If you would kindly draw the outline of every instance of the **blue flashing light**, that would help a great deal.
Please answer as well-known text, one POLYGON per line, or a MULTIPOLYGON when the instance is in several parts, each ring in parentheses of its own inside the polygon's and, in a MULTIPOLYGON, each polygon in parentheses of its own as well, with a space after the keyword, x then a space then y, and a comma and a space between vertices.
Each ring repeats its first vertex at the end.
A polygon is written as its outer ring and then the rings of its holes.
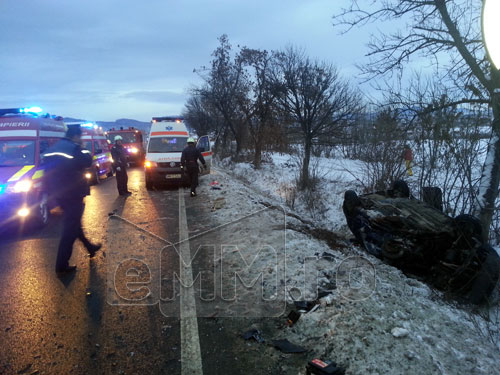
POLYGON ((22 108, 18 111, 21 113, 38 113, 36 114, 43 112, 42 108, 36 106, 34 107, 22 108))
POLYGON ((6 186, 7 185, 0 185, 0 194, 4 193, 6 186))

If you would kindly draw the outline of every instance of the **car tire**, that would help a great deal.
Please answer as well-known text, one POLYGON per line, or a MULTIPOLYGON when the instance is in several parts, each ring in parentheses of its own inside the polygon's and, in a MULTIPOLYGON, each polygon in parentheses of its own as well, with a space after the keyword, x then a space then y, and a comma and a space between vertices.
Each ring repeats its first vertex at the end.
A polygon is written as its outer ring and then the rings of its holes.
POLYGON ((481 223, 479 219, 471 215, 466 214, 462 214, 457 216, 453 219, 454 223, 456 229, 458 234, 461 235, 468 245, 471 246, 475 243, 474 239, 482 242, 482 232, 483 234, 481 223))
POLYGON ((149 192, 149 190, 153 190, 154 186, 152 181, 151 180, 151 179, 146 176, 145 181, 146 188, 149 192))
POLYGON ((112 177, 113 175, 113 170, 111 167, 109 171, 106 175, 108 176, 106 177, 112 177))
POLYGON ((480 249, 484 253, 484 260, 481 265, 480 269, 475 276, 472 285, 471 289, 467 296, 467 302, 477 305, 488 301, 488 299, 498 282, 500 274, 500 258, 497 252, 489 245, 483 245, 480 249))
POLYGON ((100 184, 99 172, 97 168, 94 171, 94 173, 92 179, 92 185, 96 185, 100 184))

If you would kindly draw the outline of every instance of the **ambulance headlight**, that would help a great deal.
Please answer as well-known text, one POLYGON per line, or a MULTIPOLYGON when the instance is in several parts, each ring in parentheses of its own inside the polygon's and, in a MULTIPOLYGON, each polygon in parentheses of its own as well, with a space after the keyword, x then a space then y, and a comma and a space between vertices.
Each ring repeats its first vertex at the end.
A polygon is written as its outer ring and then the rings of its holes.
POLYGON ((138 153, 139 150, 135 147, 132 147, 128 149, 129 152, 134 154, 138 153))
POLYGON ((150 161, 146 160, 145 163, 145 167, 148 168, 157 167, 157 163, 153 161, 150 161))
POLYGON ((15 193, 25 193, 30 191, 32 187, 33 184, 31 180, 21 180, 12 185, 9 190, 15 193))

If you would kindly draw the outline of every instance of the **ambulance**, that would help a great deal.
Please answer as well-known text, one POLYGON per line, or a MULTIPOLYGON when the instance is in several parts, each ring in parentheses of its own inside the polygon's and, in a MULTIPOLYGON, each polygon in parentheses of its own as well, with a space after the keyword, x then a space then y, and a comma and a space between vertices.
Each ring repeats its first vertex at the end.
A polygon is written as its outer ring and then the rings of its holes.
MULTIPOLYGON (((184 120, 182 116, 167 116, 165 117, 153 117, 146 151, 145 170, 145 183, 148 190, 153 189, 155 185, 168 184, 184 184, 187 182, 182 170, 180 162, 183 149, 187 146, 187 140, 190 136, 184 120)), ((212 154, 208 136, 203 136, 198 139, 196 147, 201 151, 206 163, 207 169, 200 169, 202 174, 206 174, 210 173, 212 154)))
POLYGON ((119 129, 111 129, 105 133, 109 144, 111 148, 114 143, 114 137, 118 135, 122 136, 122 144, 126 151, 127 155, 127 161, 136 165, 143 165, 144 160, 145 156, 144 143, 143 132, 133 127, 126 129, 122 127, 119 129))
POLYGON ((101 179, 104 177, 110 177, 113 175, 112 158, 108 146, 107 140, 101 127, 94 123, 90 122, 69 122, 65 125, 80 125, 82 130, 82 147, 90 151, 92 155, 93 162, 91 167, 85 171, 85 176, 90 185, 94 185, 99 184, 101 179))
POLYGON ((44 173, 41 167, 41 155, 51 146, 63 137, 66 129, 61 117, 57 117, 42 113, 42 109, 38 107, 20 108, 0 109, 0 230, 13 223, 26 224, 45 225, 48 221, 50 209, 54 206, 48 193, 43 190, 43 183, 44 173))

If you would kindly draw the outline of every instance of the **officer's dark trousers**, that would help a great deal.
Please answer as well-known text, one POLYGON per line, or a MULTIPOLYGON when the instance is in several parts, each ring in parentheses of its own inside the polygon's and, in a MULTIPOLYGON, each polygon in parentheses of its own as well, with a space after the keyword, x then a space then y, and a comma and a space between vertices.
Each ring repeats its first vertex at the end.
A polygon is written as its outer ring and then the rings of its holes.
POLYGON ((194 167, 187 167, 187 174, 189 178, 191 188, 191 192, 196 192, 196 188, 198 185, 198 178, 199 170, 197 165, 194 167))
POLYGON ((123 195, 128 192, 128 186, 127 188, 128 180, 128 176, 125 168, 123 167, 122 166, 121 171, 116 170, 116 178, 118 191, 120 195, 123 195))
POLYGON ((63 229, 61 239, 59 245, 56 263, 56 271, 60 271, 68 267, 68 263, 72 253, 73 244, 77 238, 81 240, 85 247, 88 249, 91 244, 84 234, 81 224, 81 220, 84 209, 83 199, 82 198, 76 199, 60 201, 59 203, 64 212, 63 217, 63 229))

